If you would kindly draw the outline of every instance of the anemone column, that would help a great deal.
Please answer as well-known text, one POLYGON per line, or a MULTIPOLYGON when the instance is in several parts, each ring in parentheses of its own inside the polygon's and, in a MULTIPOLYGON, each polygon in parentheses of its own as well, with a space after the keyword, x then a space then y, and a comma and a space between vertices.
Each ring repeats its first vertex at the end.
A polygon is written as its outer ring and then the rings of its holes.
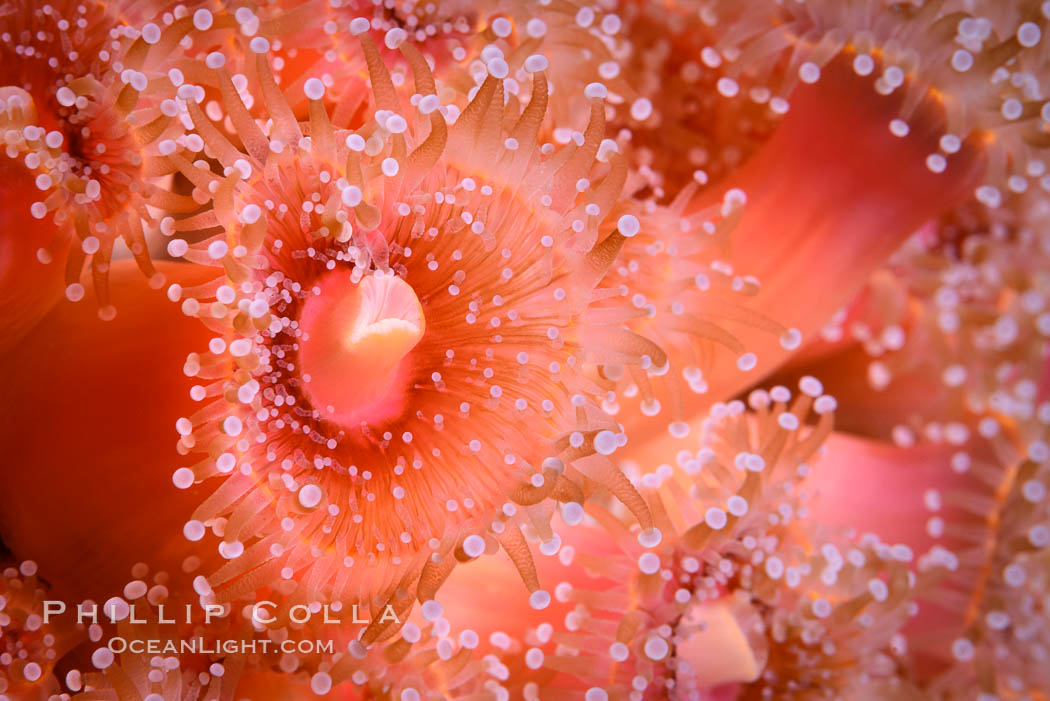
MULTIPOLYGON (((722 200, 727 192, 739 189, 746 197, 741 218, 731 237, 730 261, 738 274, 755 275, 762 284, 751 307, 808 338, 856 293, 865 280, 918 226, 971 195, 982 177, 985 160, 978 134, 963 142, 958 152, 946 158, 937 152, 945 129, 945 112, 936 94, 930 92, 906 118, 902 116, 904 88, 885 96, 876 91, 875 70, 861 76, 850 53, 845 52, 816 73, 805 71, 802 84, 792 93, 790 109, 770 139, 721 189, 696 201, 698 209, 722 200)), ((789 353, 769 334, 753 333, 742 341, 758 358, 758 370, 764 374, 778 365, 789 353)), ((710 392, 721 397, 741 390, 748 379, 733 370, 720 372, 717 367, 709 375, 710 392)))
MULTIPOLYGON (((109 595, 121 586, 132 565, 147 558, 162 569, 178 572, 190 549, 181 535, 182 525, 206 489, 182 492, 171 485, 171 464, 179 460, 173 441, 175 419, 189 402, 190 379, 180 372, 188 351, 205 343, 211 333, 158 293, 141 294, 138 274, 129 260, 113 267, 114 296, 127 310, 111 324, 102 324, 91 306, 63 304, 55 307, 4 360, 0 374, 6 398, 0 435, 5 446, 5 468, 0 471, 0 532, 6 545, 20 558, 36 560, 58 594, 77 597, 109 595)), ((187 284, 203 277, 188 266, 167 265, 164 272, 187 284)))

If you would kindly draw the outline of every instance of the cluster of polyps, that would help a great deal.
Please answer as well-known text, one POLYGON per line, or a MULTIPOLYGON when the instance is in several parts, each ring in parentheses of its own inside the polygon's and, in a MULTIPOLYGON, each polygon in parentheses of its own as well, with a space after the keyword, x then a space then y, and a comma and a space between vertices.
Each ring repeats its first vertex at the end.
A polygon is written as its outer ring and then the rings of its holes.
MULTIPOLYGON (((67 297, 80 298, 87 257, 105 317, 112 316, 105 288, 116 239, 122 237, 153 281, 145 242, 159 229, 179 278, 167 294, 212 337, 174 340, 195 383, 184 406, 133 407, 176 429, 184 462, 171 481, 200 505, 179 524, 190 545, 227 561, 196 578, 190 598, 243 606, 262 595, 289 607, 360 604, 371 615, 337 630, 337 655, 230 660, 254 667, 238 691, 265 699, 278 669, 289 693, 326 693, 350 681, 378 697, 550 695, 631 698, 693 692, 779 698, 845 695, 877 678, 905 672, 934 694, 971 686, 1006 695, 1041 685, 1044 649, 1041 605, 1046 546, 1040 360, 1045 356, 1041 234, 965 241, 960 264, 947 246, 926 249, 949 276, 907 300, 944 334, 949 353, 920 351, 949 388, 978 380, 965 410, 985 412, 972 429, 1000 451, 993 460, 979 449, 951 464, 976 479, 928 528, 967 542, 928 561, 962 573, 932 595, 965 592, 968 620, 951 633, 949 672, 908 669, 893 633, 908 615, 908 549, 832 536, 805 522, 802 468, 830 431, 831 399, 809 378, 795 403, 783 388, 722 405, 795 349, 915 230, 967 199, 1016 212, 1045 192, 1044 7, 1035 3, 700 2, 676 4, 665 16, 635 2, 392 3, 308 0, 229 7, 19 6, 1 17, 0 122, 15 192, 35 236, 60 223, 60 241, 79 238, 68 267, 67 297), (498 655, 435 601, 452 577, 503 554, 512 562, 528 618, 576 605, 562 632, 540 627, 518 660, 508 634, 490 640, 498 655), (662 448, 700 436, 704 450, 679 456, 678 474, 662 448), (556 590, 536 551, 575 568, 556 590), (598 582, 580 583, 581 567, 598 573, 598 582), (944 306, 964 317, 961 335, 944 306), (620 472, 626 454, 643 467, 620 472), (1013 654, 997 675, 987 666, 1013 654)), ((87 693, 182 697, 233 692, 238 676, 216 668, 99 654, 87 693)), ((32 285, 11 286, 4 257, 0 305, 27 331, 51 305, 23 314, 32 285)), ((317 631, 281 617, 251 634, 300 639, 317 631)), ((968 429, 932 416, 926 435, 964 443, 968 429)), ((77 454, 78 479, 121 478, 77 454)), ((151 368, 142 381, 171 387, 170 375, 151 368)), ((874 694, 903 694, 906 684, 889 681, 874 694)), ((24 524, 35 492, 11 512, 24 524)), ((98 371, 111 361, 102 351, 90 355, 98 371)), ((51 668, 17 664, 45 680, 51 668)), ((40 335, 26 349, 50 352, 40 335)), ((2 367, 17 376, 20 357, 2 367)))

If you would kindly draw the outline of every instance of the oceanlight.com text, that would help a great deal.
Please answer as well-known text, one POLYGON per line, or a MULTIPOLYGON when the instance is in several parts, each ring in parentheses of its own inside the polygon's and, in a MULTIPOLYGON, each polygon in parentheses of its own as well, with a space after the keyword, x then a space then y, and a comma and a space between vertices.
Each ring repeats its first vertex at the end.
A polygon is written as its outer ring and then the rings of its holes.
POLYGON ((199 637, 179 640, 163 639, 128 639, 118 636, 110 639, 107 644, 108 649, 115 654, 130 652, 134 654, 166 655, 181 654, 220 654, 224 655, 277 652, 292 654, 334 653, 334 640, 291 640, 277 641, 266 639, 240 640, 207 640, 199 637))

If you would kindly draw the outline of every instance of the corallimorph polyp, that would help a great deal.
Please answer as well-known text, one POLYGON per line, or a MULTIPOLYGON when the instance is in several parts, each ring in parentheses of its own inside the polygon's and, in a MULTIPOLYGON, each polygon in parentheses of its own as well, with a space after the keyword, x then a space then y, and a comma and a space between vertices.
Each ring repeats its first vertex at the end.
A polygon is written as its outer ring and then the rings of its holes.
POLYGON ((35 561, 24 561, 16 566, 6 561, 0 576, 0 698, 31 698, 42 687, 58 688, 51 678, 51 671, 59 658, 86 638, 85 626, 77 626, 69 621, 44 623, 44 601, 49 598, 45 583, 40 580, 35 561))
POLYGON ((718 405, 702 423, 699 450, 679 450, 676 470, 662 468, 639 476, 664 537, 662 543, 637 543, 615 508, 588 505, 591 521, 568 533, 561 560, 569 577, 555 588, 556 599, 574 605, 561 630, 534 633, 524 659, 526 668, 558 673, 548 684, 554 698, 573 698, 565 690, 582 685, 594 699, 752 699, 801 699, 850 698, 868 684, 892 684, 894 635, 909 616, 908 548, 891 547, 870 536, 854 540, 808 521, 808 481, 813 460, 831 428, 834 402, 810 376, 795 400, 784 386, 750 394, 750 412, 741 401, 718 405), (819 414, 815 423, 807 425, 811 407, 819 414), (575 574, 582 568, 591 578, 575 574))
MULTIPOLYGON (((531 60, 533 94, 520 113, 496 76, 488 77, 450 128, 419 53, 405 50, 415 73, 415 90, 407 106, 366 32, 360 44, 371 74, 375 119, 356 131, 333 130, 324 107, 322 80, 305 81, 310 120, 300 126, 272 79, 265 46, 252 39, 253 59, 270 119, 262 132, 236 96, 227 93, 226 111, 247 152, 232 146, 192 104, 193 126, 222 164, 221 176, 175 152, 170 157, 201 192, 213 193, 211 210, 173 223, 175 231, 223 229, 192 248, 176 237, 168 250, 190 261, 222 266, 226 275, 203 287, 168 291, 217 333, 206 351, 189 356, 184 372, 201 379, 192 396, 203 408, 178 422, 181 450, 207 456, 173 474, 177 487, 218 476, 224 481, 184 527, 187 538, 199 540, 209 527, 222 538, 219 551, 231 561, 209 579, 220 602, 282 580, 298 581, 304 596, 367 601, 399 592, 398 608, 408 607, 420 576, 419 599, 428 599, 454 563, 502 547, 518 565, 536 609, 547 605, 520 528, 527 525, 551 539, 547 521, 556 503, 580 502, 591 479, 606 485, 651 529, 647 507, 624 477, 593 446, 595 433, 624 434, 602 410, 582 366, 593 361, 645 366, 664 364, 661 350, 590 304, 615 293, 601 287, 603 275, 638 222, 627 214, 617 222, 606 216, 621 187, 623 163, 615 153, 599 153, 604 109, 596 96, 586 139, 561 149, 536 144, 548 94, 542 57, 531 60)), ((208 57, 224 84, 222 61, 208 57)))
MULTIPOLYGON (((39 263, 50 265, 57 253, 65 256, 65 297, 76 302, 86 294, 81 275, 88 263, 102 319, 111 319, 117 310, 110 303, 107 279, 115 244, 122 239, 153 287, 163 286, 164 278, 152 265, 145 235, 158 231, 157 210, 192 211, 196 204, 163 188, 163 176, 171 174, 154 160, 161 137, 182 132, 175 97, 184 77, 174 66, 165 75, 158 64, 190 45, 215 24, 212 13, 205 9, 192 14, 182 5, 154 21, 134 26, 130 22, 150 13, 127 7, 128 17, 106 3, 72 3, 42 4, 18 2, 0 12, 0 94, 6 103, 0 109, 7 158, 19 161, 3 163, 5 177, 32 182, 36 193, 19 216, 39 263)), ((53 300, 50 275, 43 270, 36 275, 45 290, 33 303, 53 300)))
POLYGON ((928 659, 931 667, 941 672, 930 681, 930 693, 949 698, 964 698, 974 687, 989 697, 1038 693, 1050 684, 1046 666, 1050 651, 1050 606, 1046 596, 1050 534, 1047 517, 1050 447, 1047 442, 1050 419, 1050 403, 1042 400, 1033 416, 994 414, 970 417, 973 431, 950 455, 948 468, 958 475, 954 483, 924 493, 926 528, 937 542, 920 564, 923 570, 939 576, 942 585, 928 595, 928 605, 942 627, 917 651, 928 659))
MULTIPOLYGON (((545 699, 758 699, 903 698, 910 685, 899 678, 902 648, 901 626, 914 614, 910 548, 830 528, 811 516, 822 472, 837 469, 818 456, 832 429, 834 401, 815 378, 806 377, 796 398, 785 386, 751 392, 747 402, 718 403, 697 427, 698 440, 664 440, 639 452, 626 448, 616 454, 632 481, 639 484, 663 536, 659 541, 642 537, 619 505, 592 500, 582 512, 564 520, 559 547, 543 551, 553 556, 540 564, 544 577, 557 582, 551 609, 529 616, 492 620, 464 605, 487 590, 476 578, 495 579, 497 592, 507 579, 499 568, 476 569, 472 579, 455 573, 439 597, 450 620, 496 630, 490 638, 505 669, 506 687, 530 697, 530 688, 545 699)), ((488 562, 465 566, 464 575, 488 562)))

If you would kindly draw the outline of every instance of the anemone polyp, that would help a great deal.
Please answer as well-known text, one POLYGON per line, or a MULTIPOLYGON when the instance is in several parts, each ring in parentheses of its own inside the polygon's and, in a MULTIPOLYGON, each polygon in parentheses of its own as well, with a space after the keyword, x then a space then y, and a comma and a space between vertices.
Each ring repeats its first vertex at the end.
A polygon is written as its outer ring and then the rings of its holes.
POLYGON ((1050 617, 1045 594, 1050 553, 1050 530, 1047 526, 1046 513, 1050 483, 1050 402, 1043 400, 1033 416, 970 415, 968 439, 952 451, 945 467, 955 473, 957 482, 926 493, 924 500, 928 518, 927 527, 937 542, 920 561, 922 571, 940 586, 928 590, 921 603, 932 611, 926 628, 931 632, 916 651, 925 664, 921 670, 930 693, 948 696, 974 689, 986 695, 1036 694, 1048 684, 1045 656, 1048 646, 1047 624, 1050 617))
MULTIPOLYGON (((454 65, 439 68, 438 76, 441 81, 464 92, 479 84, 487 74, 490 66, 509 77, 508 90, 517 91, 528 86, 531 74, 539 67, 550 76, 550 103, 544 118, 546 131, 559 143, 568 143, 577 129, 583 128, 582 118, 590 108, 589 86, 602 85, 612 99, 605 105, 610 111, 619 95, 632 92, 628 82, 620 73, 618 59, 627 43, 619 32, 623 24, 612 5, 590 6, 573 1, 564 3, 494 2, 474 3, 482 30, 478 39, 453 52, 454 65)), ((610 129, 608 136, 613 139, 615 132, 610 129)))
POLYGON ((158 231, 157 210, 183 211, 196 205, 166 190, 165 177, 174 171, 158 158, 161 143, 180 136, 178 88, 184 80, 180 70, 172 69, 164 78, 150 79, 172 52, 193 43, 183 41, 192 32, 202 33, 183 6, 156 19, 138 7, 122 16, 109 4, 58 3, 39 6, 30 5, 4 13, 0 30, 4 68, 0 80, 5 90, 22 89, 30 99, 16 124, 7 125, 7 157, 19 159, 39 191, 33 201, 25 203, 34 221, 33 228, 54 232, 52 240, 41 241, 36 257, 45 265, 68 247, 65 269, 65 297, 76 302, 86 294, 81 277, 87 262, 102 318, 109 319, 116 313, 109 300, 107 281, 115 244, 121 239, 155 288, 165 281, 152 265, 146 235, 158 231), (13 125, 22 133, 12 140, 13 125))
MULTIPOLYGON (((57 92, 68 75, 78 76, 105 69, 115 57, 112 48, 110 31, 123 24, 112 5, 95 2, 82 3, 58 2, 44 5, 17 0, 9 4, 0 22, 1 49, 4 60, 0 72, 0 85, 19 87, 27 91, 48 111, 57 107, 57 92)), ((53 128, 56 121, 53 114, 45 114, 44 128, 53 128)))
POLYGON ((341 45, 341 38, 360 33, 364 22, 377 39, 382 39, 382 46, 388 53, 388 59, 399 58, 396 50, 402 42, 409 41, 439 67, 461 52, 465 52, 465 46, 475 40, 480 5, 485 4, 459 0, 437 3, 421 0, 389 4, 380 4, 359 0, 346 0, 331 3, 328 20, 337 31, 331 33, 335 45, 342 50, 348 48, 341 45))
POLYGON ((46 584, 38 574, 36 562, 25 561, 14 565, 8 562, 0 573, 0 669, 0 694, 11 698, 30 697, 44 688, 55 686, 52 676, 57 661, 85 638, 85 627, 76 625, 68 620, 46 620, 47 611, 45 601, 49 596, 46 584))
POLYGON ((669 201, 690 183, 711 184, 732 173, 768 139, 788 104, 781 98, 775 98, 768 89, 738 75, 730 78, 731 63, 713 47, 723 26, 709 22, 710 14, 685 4, 672 5, 625 1, 618 10, 622 19, 623 48, 616 51, 617 63, 601 67, 606 72, 619 71, 615 86, 621 93, 612 121, 619 141, 647 187, 635 197, 669 201))
MULTIPOLYGON (((863 348, 870 357, 869 384, 878 390, 908 386, 932 376, 936 390, 929 396, 940 402, 936 414, 970 422, 969 414, 990 410, 1027 422, 1036 412, 1039 400, 1037 388, 1043 380, 1045 352, 1043 339, 1050 333, 1050 316, 1046 309, 1050 289, 1043 273, 1048 247, 1039 232, 1046 224, 1047 211, 1032 194, 1013 197, 1010 208, 991 209, 974 199, 924 227, 895 257, 894 272, 873 278, 867 290, 874 302, 868 310, 856 312, 850 328, 857 336, 868 336, 863 348)), ((911 422, 907 428, 921 431, 925 428, 911 422)))
MULTIPOLYGON (((301 126, 276 86, 264 51, 255 60, 264 104, 271 118, 264 133, 236 92, 227 93, 225 107, 246 149, 233 146, 198 107, 188 105, 194 128, 219 158, 222 176, 177 150, 167 156, 213 205, 202 213, 170 222, 172 232, 223 231, 195 245, 174 237, 168 251, 193 261, 224 267, 226 275, 203 287, 168 290, 171 297, 217 332, 207 351, 190 356, 184 370, 203 381, 193 394, 204 408, 177 423, 183 453, 205 450, 209 456, 173 476, 179 488, 215 475, 225 482, 194 514, 193 521, 222 534, 221 552, 231 561, 209 579, 219 600, 230 601, 272 581, 296 582, 309 597, 394 602, 400 609, 430 599, 454 563, 503 548, 514 560, 537 608, 548 604, 521 531, 526 524, 550 542, 550 504, 581 501, 587 479, 604 484, 650 529, 653 525, 644 501, 594 444, 599 431, 620 432, 585 377, 584 364, 595 357, 630 365, 663 362, 662 351, 618 320, 588 313, 591 301, 602 296, 602 277, 637 222, 608 218, 624 174, 615 154, 596 162, 603 124, 602 102, 595 96, 586 140, 559 154, 541 150, 536 140, 546 105, 547 83, 538 71, 531 96, 520 112, 507 108, 502 77, 489 76, 449 129, 445 119, 456 112, 433 103, 433 77, 417 50, 402 48, 415 76, 416 114, 403 111, 402 97, 368 32, 358 39, 373 87, 375 120, 353 131, 333 127, 323 102, 326 86, 316 78, 303 82, 311 118, 301 126), (593 177, 593 189, 564 186, 593 177)), ((365 639, 390 633, 377 625, 365 639)))
MULTIPOLYGON (((131 569, 131 577, 110 597, 99 603, 89 600, 75 606, 62 602, 50 601, 52 620, 75 621, 82 616, 90 625, 77 624, 78 629, 88 628, 87 638, 79 656, 67 658, 62 680, 73 698, 119 697, 121 693, 133 693, 139 698, 154 701, 179 701, 201 695, 218 697, 222 688, 236 688, 244 666, 262 664, 268 656, 261 652, 217 655, 210 651, 221 647, 224 641, 250 641, 252 634, 245 612, 214 606, 199 577, 190 584, 187 570, 174 574, 163 570, 151 570, 145 562, 138 562, 131 569), (196 654, 154 655, 149 648, 175 650, 187 643, 200 651, 196 654)), ((256 632, 256 649, 261 636, 256 632)))
MULTIPOLYGON (((303 2, 238 8, 234 17, 245 35, 275 46, 274 71, 298 117, 304 104, 298 100, 307 81, 323 80, 326 88, 323 101, 330 107, 330 122, 340 128, 361 126, 362 111, 369 89, 362 79, 368 69, 358 48, 357 34, 369 33, 382 59, 391 64, 393 81, 400 86, 406 78, 410 61, 405 61, 400 48, 406 46, 439 73, 467 54, 467 47, 477 43, 484 32, 478 27, 479 3, 466 1, 376 3, 369 0, 333 0, 329 2, 303 2)), ((441 84, 443 98, 449 99, 458 92, 441 84)))
POLYGON ((724 693, 739 698, 818 698, 843 696, 878 678, 893 679, 893 637, 910 614, 911 579, 906 564, 911 554, 867 536, 855 541, 806 520, 806 481, 811 461, 830 429, 831 397, 819 396, 816 381, 807 381, 796 399, 784 386, 750 395, 751 412, 740 402, 716 406, 700 430, 699 451, 681 450, 675 469, 633 476, 642 483, 664 536, 656 545, 634 538, 614 509, 588 504, 590 520, 567 534, 563 563, 573 574, 554 589, 559 600, 573 606, 564 623, 565 630, 536 634, 542 644, 556 647, 525 666, 557 674, 550 689, 572 688, 573 681, 608 691, 610 698, 659 698, 724 693), (806 425, 811 407, 821 416, 815 425, 806 425), (590 579, 575 574, 581 568, 591 574, 590 579))

